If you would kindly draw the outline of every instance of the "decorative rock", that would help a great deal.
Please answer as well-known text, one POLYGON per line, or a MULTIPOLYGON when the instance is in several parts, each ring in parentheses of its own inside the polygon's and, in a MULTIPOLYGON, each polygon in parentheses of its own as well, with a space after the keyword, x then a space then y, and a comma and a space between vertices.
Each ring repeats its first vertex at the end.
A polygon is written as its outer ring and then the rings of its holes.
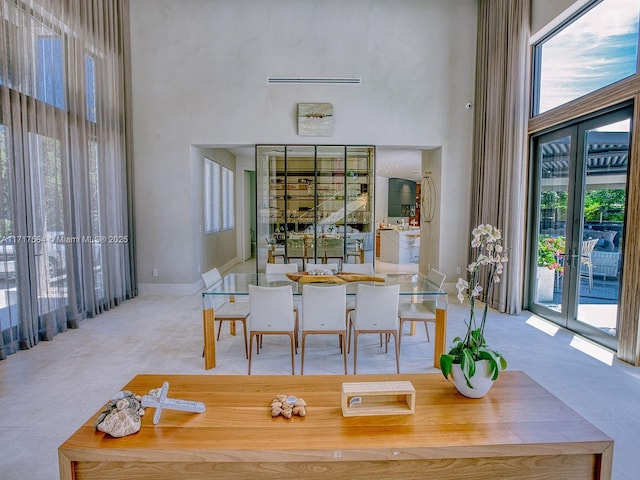
POLYGON ((94 427, 98 430, 108 434, 113 437, 121 437, 135 433, 139 431, 141 424, 140 417, 144 414, 144 410, 141 405, 141 397, 128 391, 121 391, 108 403, 105 410, 101 412, 94 427))
POLYGON ((271 413, 272 417, 276 417, 279 416, 282 412, 283 411, 282 408, 275 406, 273 406, 271 410, 271 413))
POLYGON ((273 418, 281 415, 288 419, 295 415, 303 417, 306 416, 306 403, 305 401, 294 396, 278 395, 271 403, 271 414, 273 418))

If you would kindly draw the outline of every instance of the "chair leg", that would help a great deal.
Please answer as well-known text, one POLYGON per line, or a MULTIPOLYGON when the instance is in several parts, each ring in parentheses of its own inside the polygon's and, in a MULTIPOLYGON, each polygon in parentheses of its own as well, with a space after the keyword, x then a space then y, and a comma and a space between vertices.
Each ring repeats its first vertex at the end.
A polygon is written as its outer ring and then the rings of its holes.
POLYGON ((398 337, 396 333, 393 333, 395 346, 396 360, 397 373, 399 374, 400 373, 399 368, 399 350, 400 350, 399 346, 399 342, 398 337))
POLYGON ((344 372, 346 376, 347 374, 347 358, 345 340, 346 335, 345 334, 341 334, 339 335, 341 342, 341 353, 343 353, 344 367, 344 372))
POLYGON ((291 375, 295 375, 294 361, 295 355, 294 353, 295 347, 294 331, 289 334, 291 346, 291 366, 292 370, 291 375))
POLYGON ((402 334, 404 322, 404 320, 400 319, 399 328, 399 334, 398 345, 398 349, 400 349, 401 348, 402 334))
POLYGON ((247 338, 247 329, 246 320, 242 320, 244 334, 245 354, 248 360, 249 350, 247 338))
POLYGON ((304 373, 304 366, 305 350, 306 332, 302 331, 301 350, 301 375, 305 374, 304 373))
POLYGON ((251 371, 252 353, 252 343, 255 335, 252 332, 250 335, 249 351, 248 362, 248 375, 251 375, 251 371))
POLYGON ((358 331, 355 331, 354 329, 354 376, 357 372, 357 345, 358 331))
POLYGON ((426 321, 425 320, 424 324, 426 332, 427 341, 430 342, 430 336, 428 326, 428 322, 426 321))
POLYGON ((294 308, 295 316, 294 332, 295 340, 295 352, 297 355, 298 341, 298 312, 297 308, 294 308))
POLYGON ((219 326, 218 333, 216 339, 218 342, 219 340, 221 331, 223 322, 221 319, 219 322, 219 326))

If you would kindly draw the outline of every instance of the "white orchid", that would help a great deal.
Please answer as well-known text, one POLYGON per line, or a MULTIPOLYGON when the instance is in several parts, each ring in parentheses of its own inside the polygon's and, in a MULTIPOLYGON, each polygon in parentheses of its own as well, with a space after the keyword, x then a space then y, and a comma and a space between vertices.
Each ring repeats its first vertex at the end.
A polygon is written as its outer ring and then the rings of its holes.
POLYGON ((457 337, 449 353, 441 356, 441 371, 447 379, 453 363, 459 363, 470 387, 469 379, 475 373, 475 361, 481 359, 489 360, 492 372, 492 379, 496 379, 500 370, 506 368, 506 360, 500 354, 489 349, 484 338, 484 331, 493 285, 500 282, 508 257, 505 249, 502 244, 502 234, 499 229, 487 224, 482 224, 472 230, 471 246, 477 251, 477 258, 468 265, 469 281, 459 277, 456 286, 458 292, 457 297, 462 304, 467 298, 470 305, 470 318, 467 324, 467 332, 464 339, 457 337), (481 323, 477 324, 475 316, 475 301, 485 290, 479 283, 479 269, 488 269, 488 285, 484 299, 485 303, 481 323))
POLYGON ((469 283, 463 279, 459 277, 456 287, 458 291, 457 297, 461 303, 464 301, 464 297, 462 292, 466 291, 469 287, 469 283))

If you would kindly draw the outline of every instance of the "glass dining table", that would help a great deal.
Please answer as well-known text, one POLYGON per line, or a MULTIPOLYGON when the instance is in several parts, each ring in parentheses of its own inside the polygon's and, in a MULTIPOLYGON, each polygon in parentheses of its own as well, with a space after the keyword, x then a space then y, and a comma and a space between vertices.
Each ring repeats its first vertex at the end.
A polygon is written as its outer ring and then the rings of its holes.
MULTIPOLYGON (((215 310, 225 302, 248 301, 249 293, 249 285, 255 285, 271 287, 291 285, 295 303, 296 297, 302 301, 303 284, 290 279, 284 274, 246 273, 231 273, 224 276, 222 280, 202 292, 203 314, 204 352, 205 370, 216 367, 215 328, 215 310)), ((446 341, 447 317, 447 293, 428 281, 425 275, 408 273, 389 273, 385 274, 375 274, 375 280, 347 282, 347 297, 355 297, 358 284, 364 284, 384 286, 389 285, 400 285, 400 301, 410 301, 415 303, 431 299, 435 304, 434 367, 440 368, 440 355, 444 353, 446 341)), ((235 335, 235 322, 230 322, 232 335, 235 335)), ((317 283, 316 286, 330 283, 317 283)))

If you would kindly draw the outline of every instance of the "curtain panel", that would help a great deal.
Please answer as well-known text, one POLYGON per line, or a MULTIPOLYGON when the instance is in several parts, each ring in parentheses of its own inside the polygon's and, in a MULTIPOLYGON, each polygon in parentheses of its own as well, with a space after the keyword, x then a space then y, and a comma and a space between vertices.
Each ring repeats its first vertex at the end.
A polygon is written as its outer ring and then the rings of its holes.
POLYGON ((0 353, 0 360, 19 349, 27 349, 70 328, 76 328, 84 318, 92 317, 135 295, 135 272, 133 264, 131 172, 129 127, 128 0, 0 0, 0 353))
MULTIPOLYGON (((504 245, 510 249, 509 262, 506 267, 502 282, 496 285, 491 299, 485 299, 491 307, 507 313, 519 313, 522 307, 526 212, 527 125, 529 112, 530 59, 529 35, 530 0, 479 0, 475 104, 474 147, 472 182, 471 228, 481 224, 491 224, 501 229, 504 237, 504 245)), ((481 284, 488 284, 486 277, 481 279, 481 284)))

